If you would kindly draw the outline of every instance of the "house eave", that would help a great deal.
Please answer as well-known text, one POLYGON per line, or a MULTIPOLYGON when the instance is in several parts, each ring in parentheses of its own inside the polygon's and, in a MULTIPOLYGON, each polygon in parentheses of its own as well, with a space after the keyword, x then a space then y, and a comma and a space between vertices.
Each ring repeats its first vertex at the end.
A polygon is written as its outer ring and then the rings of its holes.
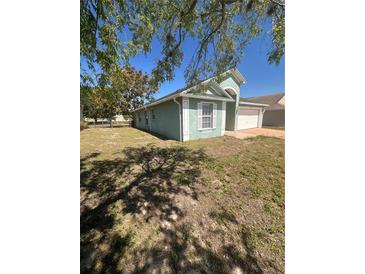
POLYGON ((246 79, 244 77, 237 69, 238 68, 234 68, 228 71, 229 72, 233 75, 233 76, 239 83, 244 84, 246 83, 246 79))
POLYGON ((140 107, 132 111, 133 112, 148 108, 149 107, 151 107, 162 103, 165 102, 169 101, 181 96, 180 94, 174 94, 172 95, 167 97, 161 100, 159 100, 155 102, 150 103, 140 107))
POLYGON ((222 98, 216 97, 212 97, 200 95, 194 95, 186 94, 182 94, 181 97, 190 98, 201 99, 208 100, 219 101, 230 102, 234 102, 234 100, 233 99, 221 97, 222 98))
POLYGON ((222 94, 228 98, 233 100, 233 98, 219 85, 216 81, 212 81, 212 89, 222 94))
MULTIPOLYGON (((148 108, 174 99, 186 94, 190 91, 194 90, 198 86, 194 86, 183 90, 177 94, 171 94, 171 95, 164 98, 162 100, 158 100, 140 107, 132 111, 133 114, 133 112, 148 108)), ((242 84, 246 84, 246 81, 242 74, 239 72, 237 68, 232 68, 223 73, 223 75, 225 75, 229 73, 232 75, 235 80, 242 84)), ((213 76, 201 82, 200 85, 208 82, 217 77, 213 76)), ((227 100, 223 99, 219 101, 224 101, 231 102, 235 100, 231 99, 233 100, 227 100)), ((230 98, 231 96, 223 90, 223 92, 227 94, 230 98)), ((205 98, 203 99, 207 99, 209 98, 205 98)))
POLYGON ((266 104, 256 103, 246 102, 239 102, 239 105, 245 105, 254 106, 267 107, 270 105, 266 104))

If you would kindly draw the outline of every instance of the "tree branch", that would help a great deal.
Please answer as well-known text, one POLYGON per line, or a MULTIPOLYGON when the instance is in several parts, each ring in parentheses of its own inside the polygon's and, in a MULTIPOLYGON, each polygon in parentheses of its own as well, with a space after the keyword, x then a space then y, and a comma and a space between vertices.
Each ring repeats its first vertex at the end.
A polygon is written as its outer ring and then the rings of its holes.
POLYGON ((277 5, 284 7, 285 5, 285 1, 283 0, 284 1, 276 0, 269 0, 272 2, 277 5))

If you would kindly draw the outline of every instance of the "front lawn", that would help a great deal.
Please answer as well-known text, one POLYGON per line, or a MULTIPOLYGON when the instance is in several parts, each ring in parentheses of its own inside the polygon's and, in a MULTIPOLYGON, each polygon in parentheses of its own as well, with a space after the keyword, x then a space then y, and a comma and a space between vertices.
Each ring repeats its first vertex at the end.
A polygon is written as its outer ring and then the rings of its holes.
POLYGON ((81 221, 81 273, 179 273, 183 272, 216 273, 284 273, 284 140, 261 136, 242 140, 231 137, 220 137, 180 143, 175 141, 164 141, 147 133, 131 128, 91 128, 81 131, 81 160, 80 164, 81 180, 80 189, 81 221))

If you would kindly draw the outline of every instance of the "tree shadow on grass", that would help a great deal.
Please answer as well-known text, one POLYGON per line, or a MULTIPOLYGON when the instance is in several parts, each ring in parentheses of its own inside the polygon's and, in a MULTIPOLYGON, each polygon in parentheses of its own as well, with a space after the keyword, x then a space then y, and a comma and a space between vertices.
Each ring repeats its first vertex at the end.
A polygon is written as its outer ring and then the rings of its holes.
MULTIPOLYGON (((82 158, 80 163, 81 173, 81 188, 84 198, 81 202, 81 214, 80 218, 81 228, 81 259, 87 261, 97 248, 100 241, 109 238, 109 242, 113 241, 109 235, 117 221, 115 215, 110 209, 116 202, 121 201, 123 205, 122 211, 118 215, 128 214, 142 214, 146 222, 153 217, 157 217, 162 221, 169 220, 171 215, 182 216, 183 212, 174 204, 173 195, 179 193, 186 194, 197 200, 197 195, 193 186, 200 176, 200 163, 206 159, 205 153, 201 150, 194 151, 181 146, 162 148, 151 145, 143 147, 123 149, 124 158, 109 160, 97 160, 97 153, 82 158), (184 186, 189 186, 189 192, 184 186), (91 236, 95 234, 102 237, 91 236)), ((85 264, 81 263, 82 271, 85 271, 85 264)), ((92 267, 89 262, 86 268, 92 267)), ((123 249, 123 241, 119 248, 123 249)))
MULTIPOLYGON (((219 250, 214 250, 208 246, 201 240, 191 235, 191 232, 188 225, 181 225, 172 230, 162 229, 165 237, 163 244, 156 247, 139 250, 135 257, 140 258, 146 255, 147 258, 142 266, 137 266, 132 273, 241 273, 260 274, 265 273, 259 265, 258 260, 255 256, 253 251, 243 241, 239 244, 246 250, 246 254, 242 254, 242 251, 237 249, 237 245, 231 244, 223 244, 219 250)), ((136 265, 139 263, 136 260, 136 265)))
MULTIPOLYGON (((122 235, 115 230, 116 226, 124 220, 119 218, 131 214, 146 222, 153 218, 161 224, 167 222, 172 225, 165 227, 160 225, 159 231, 162 241, 152 247, 146 246, 137 250, 132 250, 129 259, 134 267, 126 270, 127 273, 150 273, 154 271, 158 273, 230 273, 237 266, 246 273, 263 273, 253 252, 248 247, 243 234, 241 243, 246 251, 243 255, 236 245, 224 245, 218 250, 214 250, 197 238, 190 230, 189 223, 171 221, 172 216, 177 216, 179 220, 183 220, 184 213, 179 207, 174 199, 174 195, 180 194, 198 200, 198 193, 195 187, 200 178, 202 162, 208 159, 203 150, 191 150, 185 147, 180 146, 161 148, 150 145, 144 147, 134 148, 127 148, 123 150, 124 157, 111 160, 98 160, 98 153, 89 155, 81 159, 81 189, 86 198, 81 201, 81 273, 122 273, 120 262, 126 253, 131 247, 134 240, 131 232, 122 235), (119 201, 123 205, 115 212, 112 207, 119 201), (100 250, 99 245, 107 245, 106 251, 100 250)), ((228 212, 220 210, 212 213, 213 218, 220 220, 224 223, 231 222, 237 224, 235 217, 228 212)), ((224 237, 223 233, 213 237, 224 237)))

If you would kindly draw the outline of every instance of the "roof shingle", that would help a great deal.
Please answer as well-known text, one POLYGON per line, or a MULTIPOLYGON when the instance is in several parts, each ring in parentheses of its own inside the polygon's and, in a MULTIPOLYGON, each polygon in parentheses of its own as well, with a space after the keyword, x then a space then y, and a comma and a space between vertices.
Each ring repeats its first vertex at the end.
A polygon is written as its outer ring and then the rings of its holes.
POLYGON ((285 97, 285 93, 278 93, 276 94, 261 96, 245 98, 240 98, 240 102, 246 102, 257 103, 268 104, 269 106, 265 108, 268 110, 273 109, 271 110, 278 109, 285 109, 285 105, 278 104, 278 102, 284 95, 285 97))

